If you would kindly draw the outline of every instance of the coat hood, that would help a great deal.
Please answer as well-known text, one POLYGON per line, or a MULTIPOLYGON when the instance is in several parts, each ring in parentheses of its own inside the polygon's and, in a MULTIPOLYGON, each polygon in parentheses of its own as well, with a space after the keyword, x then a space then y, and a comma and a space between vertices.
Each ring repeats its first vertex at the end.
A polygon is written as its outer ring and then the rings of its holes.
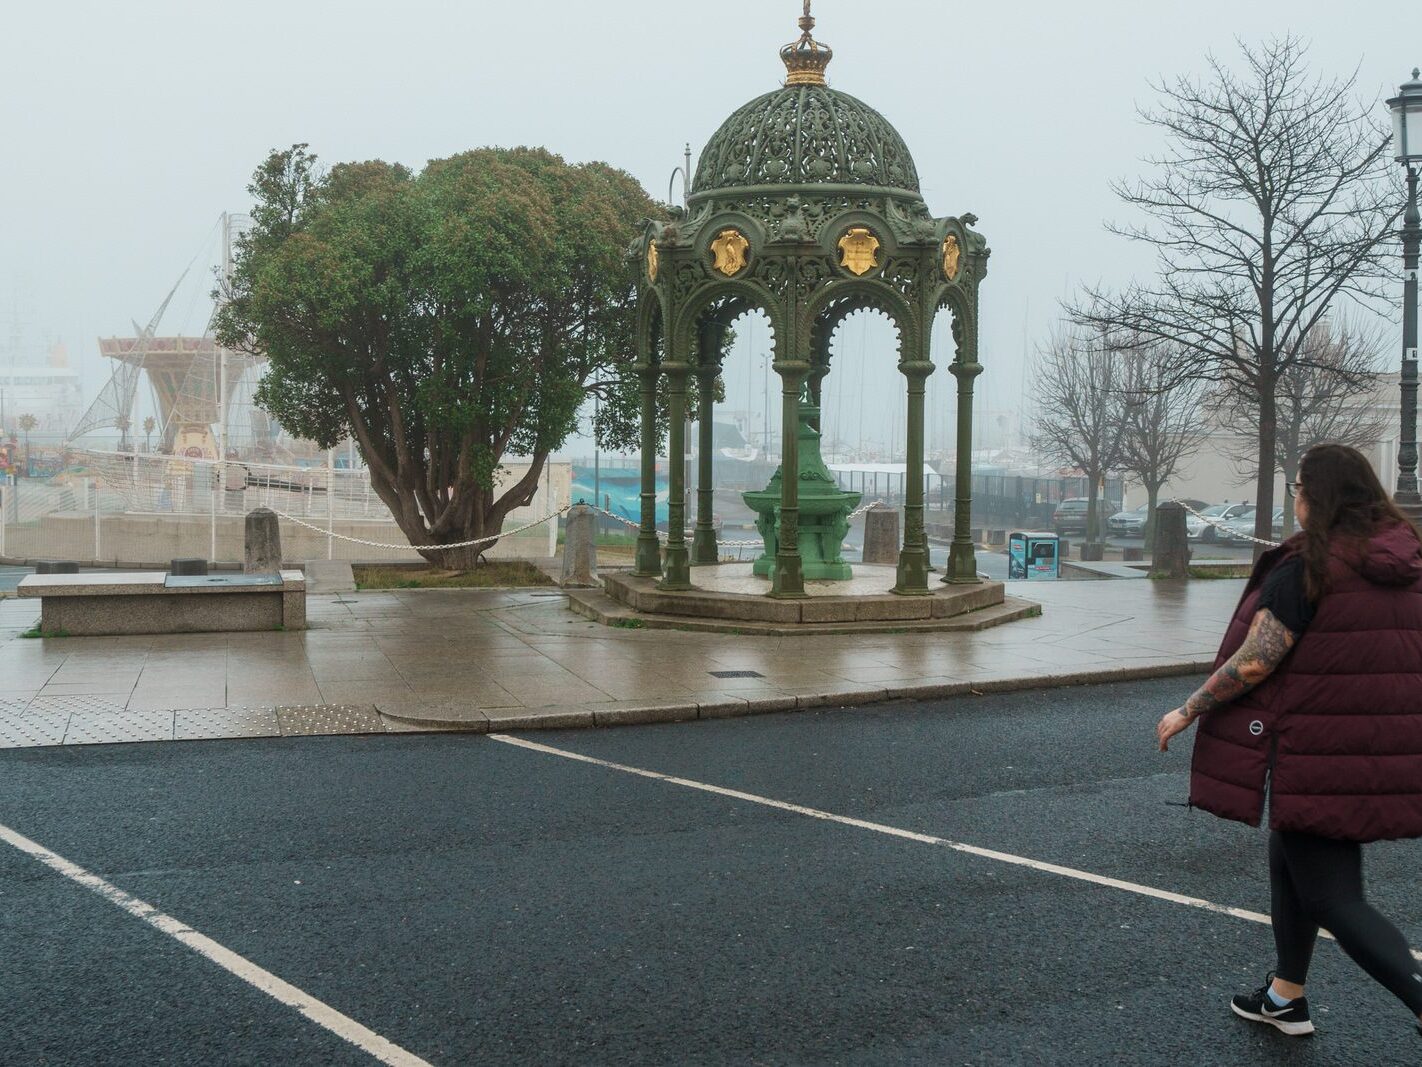
POLYGON ((1390 587, 1413 585, 1422 578, 1422 545, 1415 530, 1409 524, 1395 523, 1376 533, 1366 545, 1361 560, 1353 564, 1357 572, 1373 584, 1390 587))

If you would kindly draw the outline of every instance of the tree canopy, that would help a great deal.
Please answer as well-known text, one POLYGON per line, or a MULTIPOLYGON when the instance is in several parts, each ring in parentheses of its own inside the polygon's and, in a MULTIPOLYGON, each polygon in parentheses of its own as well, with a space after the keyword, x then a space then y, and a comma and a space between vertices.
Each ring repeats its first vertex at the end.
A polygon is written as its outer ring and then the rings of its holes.
POLYGON ((267 157, 251 181, 253 227, 237 241, 233 279, 218 316, 218 336, 225 345, 265 354, 270 365, 256 398, 287 430, 326 447, 353 436, 370 471, 371 483, 413 545, 442 566, 468 566, 483 551, 438 548, 498 533, 508 512, 531 502, 547 458, 574 432, 580 407, 594 392, 604 400, 595 431, 603 447, 628 447, 636 440, 634 356, 636 274, 626 250, 640 220, 661 213, 633 177, 602 163, 572 164, 541 148, 481 149, 430 162, 420 171, 381 161, 342 163, 321 172, 304 144, 267 157), (529 460, 527 473, 500 491, 497 476, 505 456, 529 460))

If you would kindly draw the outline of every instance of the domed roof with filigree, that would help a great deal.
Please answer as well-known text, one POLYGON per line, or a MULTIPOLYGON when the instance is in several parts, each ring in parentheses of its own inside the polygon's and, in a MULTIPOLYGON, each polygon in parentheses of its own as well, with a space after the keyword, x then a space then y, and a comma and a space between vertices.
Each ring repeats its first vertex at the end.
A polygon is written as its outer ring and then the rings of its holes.
POLYGON ((701 155, 692 193, 756 186, 834 184, 871 186, 919 194, 919 180, 914 162, 900 134, 876 111, 853 96, 819 85, 789 85, 753 100, 735 112, 707 144, 701 155))
POLYGON ((693 189, 693 197, 723 190, 775 186, 847 185, 872 187, 918 196, 920 187, 915 164, 902 138, 881 114, 851 95, 827 87, 824 71, 833 56, 832 50, 810 36, 815 23, 806 5, 801 38, 780 51, 788 73, 785 86, 749 102, 732 114, 702 150, 693 189))

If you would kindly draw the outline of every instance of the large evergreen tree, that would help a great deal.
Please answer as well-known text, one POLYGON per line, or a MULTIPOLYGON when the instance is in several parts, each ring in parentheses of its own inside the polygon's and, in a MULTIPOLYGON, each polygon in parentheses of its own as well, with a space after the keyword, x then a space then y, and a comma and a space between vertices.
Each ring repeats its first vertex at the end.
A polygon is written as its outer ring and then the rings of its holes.
POLYGON ((232 286, 218 317, 221 343, 263 353, 270 362, 257 401, 290 431, 328 447, 351 435, 369 468, 372 486, 425 559, 445 567, 469 567, 484 550, 439 547, 499 533, 508 512, 531 502, 547 458, 575 430, 579 408, 594 392, 603 399, 597 433, 603 447, 625 447, 635 441, 634 321, 636 269, 627 259, 628 241, 640 220, 660 212, 632 176, 600 163, 573 165, 542 149, 482 149, 431 162, 420 172, 380 161, 340 164, 320 173, 304 144, 271 154, 253 176, 253 228, 238 240, 232 286), (500 492, 496 475, 505 456, 529 460, 527 473, 500 492))

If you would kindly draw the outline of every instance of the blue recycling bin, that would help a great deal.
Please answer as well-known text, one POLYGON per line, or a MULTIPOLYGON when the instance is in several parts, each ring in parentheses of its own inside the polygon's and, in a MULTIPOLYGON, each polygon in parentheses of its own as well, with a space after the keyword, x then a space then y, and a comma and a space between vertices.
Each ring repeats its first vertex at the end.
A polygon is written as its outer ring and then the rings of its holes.
POLYGON ((1060 538, 1053 532, 1013 532, 1008 537, 1009 579, 1036 580, 1049 580, 1058 578, 1060 573, 1060 538))

